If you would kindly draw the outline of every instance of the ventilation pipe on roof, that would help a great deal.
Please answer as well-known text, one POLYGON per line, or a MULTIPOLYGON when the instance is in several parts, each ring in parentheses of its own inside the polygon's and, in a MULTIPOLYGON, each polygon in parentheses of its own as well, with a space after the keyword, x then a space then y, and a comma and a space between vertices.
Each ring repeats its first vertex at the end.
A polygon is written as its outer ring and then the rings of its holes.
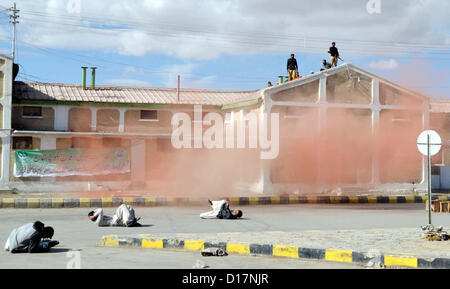
POLYGON ((96 71, 97 67, 91 67, 92 71, 92 82, 91 89, 94 90, 95 90, 95 81, 96 71))
POLYGON ((86 90, 86 72, 88 67, 81 67, 82 69, 82 86, 83 90, 86 90))

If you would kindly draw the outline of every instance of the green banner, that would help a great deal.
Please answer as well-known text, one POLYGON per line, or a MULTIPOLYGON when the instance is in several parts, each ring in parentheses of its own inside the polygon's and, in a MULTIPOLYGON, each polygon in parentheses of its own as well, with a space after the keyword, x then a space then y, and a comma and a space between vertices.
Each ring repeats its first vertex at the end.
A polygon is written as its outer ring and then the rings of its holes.
POLYGON ((68 176, 86 176, 130 173, 130 158, 128 148, 105 148, 101 149, 72 149, 45 151, 23 150, 15 150, 14 177, 45 177, 68 176))

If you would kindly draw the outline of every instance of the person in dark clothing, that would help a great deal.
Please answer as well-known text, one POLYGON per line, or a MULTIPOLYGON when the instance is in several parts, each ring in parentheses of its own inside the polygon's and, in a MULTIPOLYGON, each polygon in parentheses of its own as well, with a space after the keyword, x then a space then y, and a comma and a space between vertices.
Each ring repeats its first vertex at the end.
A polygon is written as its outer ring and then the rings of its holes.
POLYGON ((291 58, 287 60, 287 70, 289 77, 288 76, 288 81, 290 81, 296 79, 298 72, 298 66, 297 61, 294 54, 291 54, 291 58))
POLYGON ((223 201, 209 201, 210 204, 213 209, 212 211, 200 214, 201 219, 237 219, 242 217, 243 216, 243 212, 239 210, 231 210, 229 207, 229 202, 225 200, 221 200, 223 201))
POLYGON ((323 60, 323 66, 321 70, 319 71, 322 71, 332 68, 332 65, 329 63, 324 59, 323 60))
POLYGON ((336 43, 334 42, 332 42, 332 48, 331 46, 328 52, 331 56, 330 62, 331 60, 331 65, 334 65, 336 68, 338 65, 338 60, 340 57, 339 52, 336 46, 336 43))
POLYGON ((27 224, 15 229, 11 232, 7 241, 4 249, 13 253, 36 253, 47 252, 53 247, 59 244, 59 241, 49 240, 54 236, 54 231, 52 227, 44 227, 44 224, 39 221, 35 221, 37 222, 27 224))

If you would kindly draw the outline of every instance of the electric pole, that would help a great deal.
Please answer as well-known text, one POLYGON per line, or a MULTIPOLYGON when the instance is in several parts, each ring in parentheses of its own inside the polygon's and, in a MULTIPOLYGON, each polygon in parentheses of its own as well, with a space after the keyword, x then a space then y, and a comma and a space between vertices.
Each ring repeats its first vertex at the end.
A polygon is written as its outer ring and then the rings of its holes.
POLYGON ((12 51, 13 63, 15 59, 16 35, 16 24, 19 24, 19 21, 17 20, 20 16, 17 13, 21 11, 16 9, 16 4, 15 2, 13 8, 7 9, 13 14, 9 15, 10 21, 9 21, 12 25, 13 23, 12 42, 12 51))

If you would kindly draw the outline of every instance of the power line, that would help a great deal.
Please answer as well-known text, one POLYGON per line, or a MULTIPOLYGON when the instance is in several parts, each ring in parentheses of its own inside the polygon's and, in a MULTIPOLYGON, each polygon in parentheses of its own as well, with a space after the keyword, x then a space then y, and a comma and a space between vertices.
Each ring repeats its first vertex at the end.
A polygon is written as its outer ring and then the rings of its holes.
MULTIPOLYGON (((83 21, 89 21, 94 23, 100 21, 101 25, 106 21, 112 24, 139 27, 151 25, 161 25, 165 27, 171 26, 175 29, 179 31, 201 33, 211 33, 215 34, 219 33, 223 35, 239 35, 243 37, 247 37, 250 35, 254 35, 264 37, 282 38, 284 39, 288 38, 296 40, 306 38, 309 40, 324 40, 324 38, 306 36, 306 34, 297 35, 285 34, 280 35, 267 33, 251 32, 251 34, 244 32, 220 32, 202 29, 193 26, 176 24, 168 22, 140 21, 130 21, 129 19, 121 18, 116 18, 98 17, 98 14, 92 17, 82 16, 81 14, 77 16, 71 15, 61 15, 29 10, 24 10, 27 14, 40 16, 43 17, 68 19, 83 21)), ((363 42, 369 45, 373 45, 375 43, 381 43, 391 45, 404 45, 437 48, 449 48, 450 46, 446 45, 438 44, 404 42, 396 42, 368 40, 360 41, 362 40, 348 39, 334 39, 340 41, 363 42)), ((59 9, 52 9, 54 10, 63 11, 59 9)), ((327 37, 325 41, 329 41, 327 37)))
MULTIPOLYGON (((329 43, 329 39, 316 37, 306 37, 303 35, 278 35, 258 33, 230 32, 220 32, 182 26, 174 24, 156 23, 160 25, 171 26, 177 30, 176 34, 170 29, 157 27, 148 28, 148 24, 155 24, 155 22, 136 22, 111 20, 106 19, 110 25, 133 27, 137 28, 152 35, 159 35, 167 37, 190 38, 199 39, 200 33, 210 35, 209 38, 202 37, 200 39, 218 41, 228 41, 231 39, 236 43, 253 46, 269 45, 274 41, 278 42, 272 45, 276 46, 299 47, 304 46, 305 39, 309 48, 322 48, 329 43), (182 32, 195 33, 195 35, 183 35, 182 32), (262 37, 264 41, 256 40, 255 37, 262 37), (285 43, 289 40, 294 40, 296 43, 285 43)), ((446 45, 409 43, 404 43, 400 42, 396 43, 383 41, 376 41, 372 40, 366 41, 357 40, 339 39, 339 41, 348 42, 353 46, 359 47, 363 46, 366 51, 368 46, 372 50, 381 51, 388 49, 389 50, 384 52, 392 52, 392 49, 401 50, 411 53, 411 49, 434 50, 445 50, 440 54, 448 54, 448 50, 450 46, 446 45)), ((29 20, 34 21, 47 23, 51 22, 56 24, 77 27, 87 29, 102 29, 100 28, 95 28, 81 24, 84 21, 91 22, 100 26, 105 26, 105 23, 99 23, 99 21, 105 21, 105 18, 94 18, 79 16, 64 16, 53 14, 34 12, 24 12, 24 14, 37 16, 40 18, 28 18, 29 20), (42 17, 51 18, 45 21, 41 19, 42 17), (56 21, 54 20, 61 17, 63 21, 56 21), (76 22, 70 20, 75 20, 76 22)), ((370 50, 367 54, 373 54, 370 50)), ((124 28, 121 30, 128 30, 124 28)))

